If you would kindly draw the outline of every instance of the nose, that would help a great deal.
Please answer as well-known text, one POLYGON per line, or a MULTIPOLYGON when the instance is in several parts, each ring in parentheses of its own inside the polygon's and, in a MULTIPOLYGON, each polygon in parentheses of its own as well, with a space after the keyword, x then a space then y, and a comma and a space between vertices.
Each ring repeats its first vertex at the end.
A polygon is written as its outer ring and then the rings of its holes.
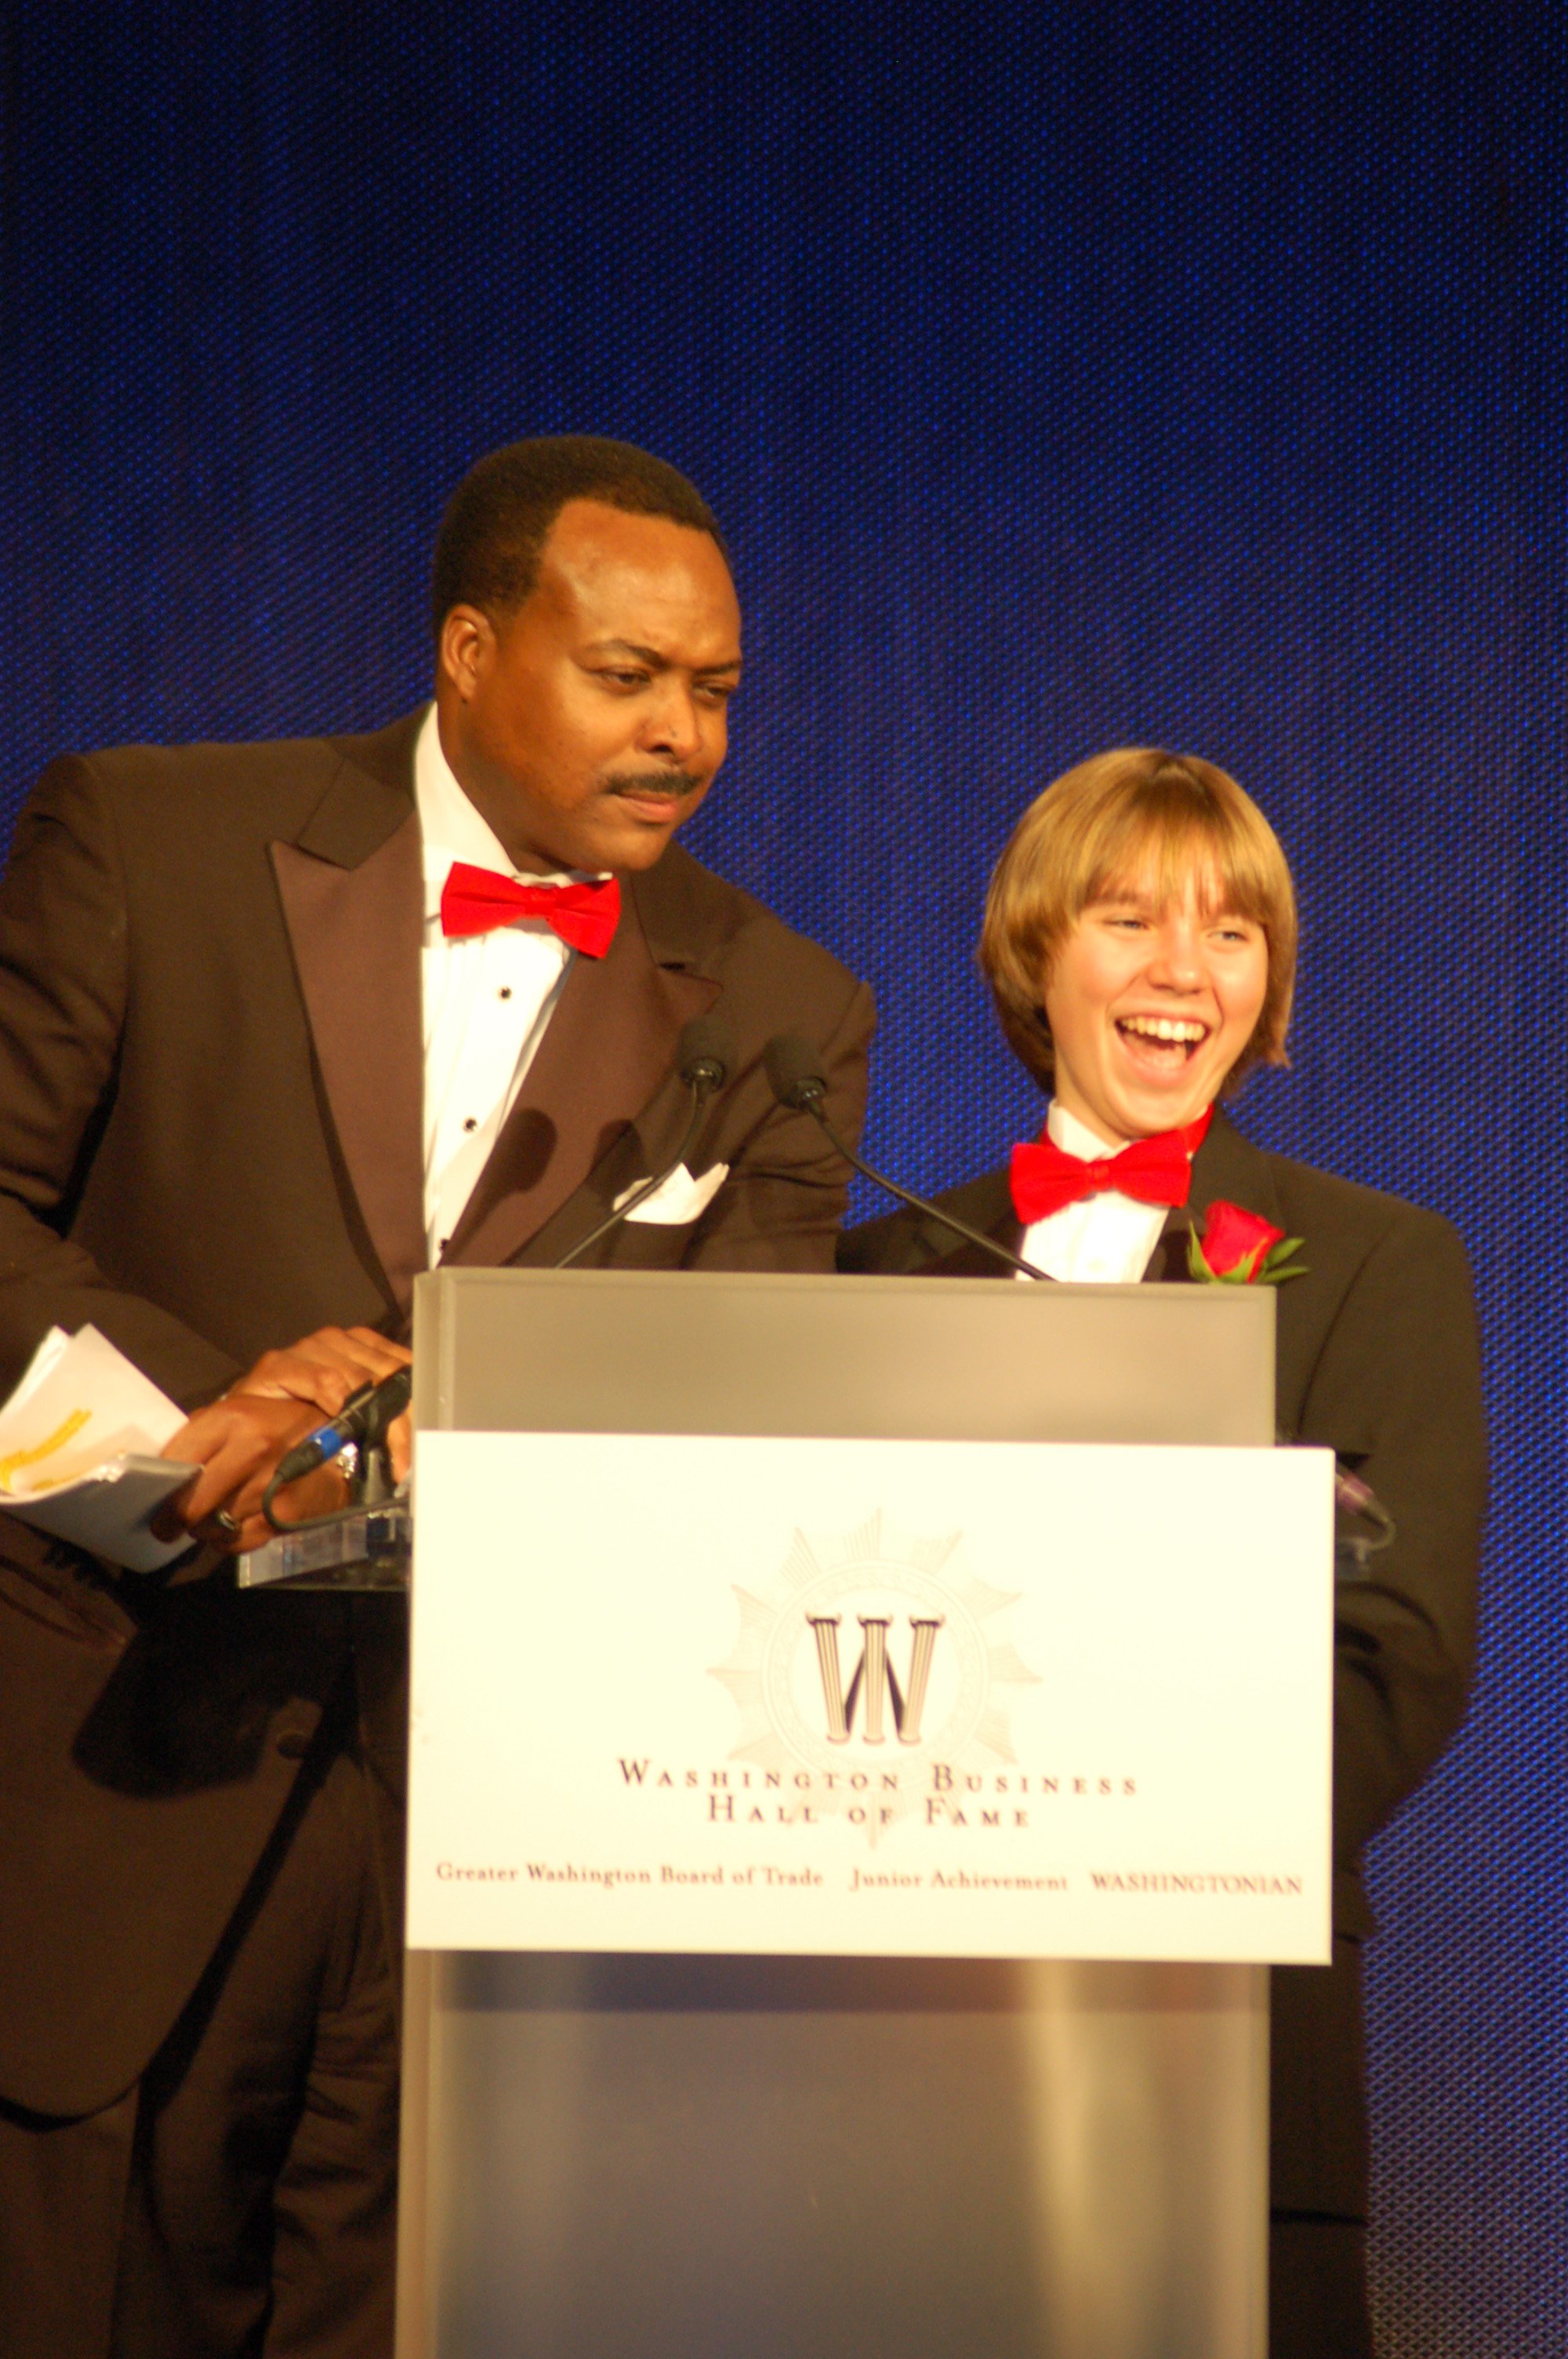
POLYGON ((1162 987, 1184 993, 1201 989, 1204 978, 1199 930, 1190 915, 1168 912, 1159 924, 1152 948, 1149 973, 1151 982, 1162 987))
POLYGON ((682 764, 689 763, 701 752, 704 742, 704 716, 696 701, 689 684, 672 672, 662 676, 648 708, 640 749, 682 764))

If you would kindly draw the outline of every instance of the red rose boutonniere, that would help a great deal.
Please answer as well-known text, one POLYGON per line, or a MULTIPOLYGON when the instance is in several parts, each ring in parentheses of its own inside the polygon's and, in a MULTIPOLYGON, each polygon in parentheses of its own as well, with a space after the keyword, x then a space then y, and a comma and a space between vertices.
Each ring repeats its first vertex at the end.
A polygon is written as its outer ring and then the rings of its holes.
POLYGON ((1247 1209, 1221 1200, 1209 1205, 1201 1234, 1195 1228, 1188 1231, 1188 1262, 1191 1277, 1198 1282, 1238 1285, 1260 1283, 1277 1285, 1306 1273, 1306 1266, 1292 1258, 1304 1240, 1287 1236, 1282 1231, 1247 1209))

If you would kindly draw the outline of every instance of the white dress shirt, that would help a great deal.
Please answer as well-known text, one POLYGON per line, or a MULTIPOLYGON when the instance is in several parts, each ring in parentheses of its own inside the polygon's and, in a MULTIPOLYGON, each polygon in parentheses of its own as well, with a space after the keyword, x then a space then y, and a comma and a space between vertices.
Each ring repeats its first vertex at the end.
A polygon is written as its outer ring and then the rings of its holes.
POLYGON ((454 776, 443 754, 433 704, 418 734, 415 757, 416 795, 423 847, 425 916, 423 959, 425 1211, 430 1264, 438 1262, 520 1089, 556 1006, 574 953, 543 919, 521 919, 482 936, 449 940, 442 933, 438 905, 449 871, 460 860, 531 883, 568 880, 521 875, 454 776))
MULTIPOLYGON (((1022 1257, 1060 1282, 1141 1282, 1166 1222, 1166 1207, 1141 1203, 1117 1190, 1107 1190, 1072 1203, 1026 1228, 1020 1249, 1022 1257)), ((1047 1134, 1054 1146, 1084 1160, 1100 1160, 1120 1151, 1100 1140, 1054 1099, 1047 1113, 1047 1134)))

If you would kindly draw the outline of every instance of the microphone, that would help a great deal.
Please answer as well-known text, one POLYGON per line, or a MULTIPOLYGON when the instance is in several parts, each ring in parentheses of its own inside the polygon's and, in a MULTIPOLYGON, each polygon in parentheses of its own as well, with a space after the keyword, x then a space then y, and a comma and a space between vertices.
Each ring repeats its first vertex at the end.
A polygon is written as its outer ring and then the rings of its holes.
POLYGON ((550 1266, 557 1270, 568 1267, 601 1238, 626 1220, 687 1161, 713 1095, 724 1086, 734 1060, 733 1044, 723 1020, 710 1011, 687 1022, 678 1038, 675 1070, 690 1093, 690 1116, 679 1145, 665 1165, 639 1184, 624 1201, 550 1266))
POLYGON ((350 1445, 377 1447, 390 1426, 408 1408, 412 1388, 412 1370, 405 1366, 379 1382, 366 1383, 351 1395, 339 1414, 292 1448, 280 1461, 270 1487, 282 1487, 325 1465, 350 1445))
MULTIPOLYGON (((1395 1544, 1399 1531, 1392 1514, 1360 1474, 1336 1452, 1333 1463, 1333 1493, 1335 1521, 1335 1581, 1339 1584, 1368 1581, 1370 1577, 1369 1560, 1395 1544)), ((1277 1448, 1304 1447, 1300 1435, 1278 1426, 1274 1440, 1277 1448)))
POLYGON ((1336 1514, 1336 1580, 1341 1582, 1365 1581, 1370 1577, 1368 1560, 1394 1544, 1398 1530, 1392 1515, 1368 1485, 1336 1455, 1335 1459, 1334 1493, 1336 1514))
POLYGON ((385 1471, 377 1457, 391 1426, 410 1404, 413 1379, 411 1368, 406 1367, 377 1382, 367 1382, 351 1394, 340 1412, 285 1453, 265 1487, 260 1508, 264 1518, 275 1532, 285 1534, 342 1522, 338 1512, 286 1524, 276 1516, 274 1503, 280 1489, 328 1463, 352 1444, 362 1451, 361 1480, 355 1494, 358 1506, 377 1503, 384 1495, 385 1471))
POLYGON ((763 1060, 768 1080, 779 1103, 813 1118, 838 1152, 858 1171, 881 1189, 1029 1278, 1049 1283, 1045 1274, 992 1238, 879 1171, 850 1148, 827 1118, 825 1108, 828 1086, 818 1050, 798 1035, 779 1035, 767 1043, 763 1060))

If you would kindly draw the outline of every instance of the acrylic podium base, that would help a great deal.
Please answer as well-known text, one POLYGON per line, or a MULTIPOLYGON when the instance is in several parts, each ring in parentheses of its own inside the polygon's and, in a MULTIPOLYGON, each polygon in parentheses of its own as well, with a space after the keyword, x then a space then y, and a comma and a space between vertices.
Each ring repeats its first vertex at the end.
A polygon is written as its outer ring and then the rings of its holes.
POLYGON ((349 1508, 340 1515, 285 1533, 236 1560, 236 1585, 243 1589, 283 1587, 291 1590, 401 1590, 408 1587, 412 1544, 412 1516, 406 1503, 395 1500, 373 1507, 349 1508))
POLYGON ((409 1953, 404 2199, 397 2359, 1261 2359, 1266 2339, 1267 1969, 1248 1966, 409 1953))

